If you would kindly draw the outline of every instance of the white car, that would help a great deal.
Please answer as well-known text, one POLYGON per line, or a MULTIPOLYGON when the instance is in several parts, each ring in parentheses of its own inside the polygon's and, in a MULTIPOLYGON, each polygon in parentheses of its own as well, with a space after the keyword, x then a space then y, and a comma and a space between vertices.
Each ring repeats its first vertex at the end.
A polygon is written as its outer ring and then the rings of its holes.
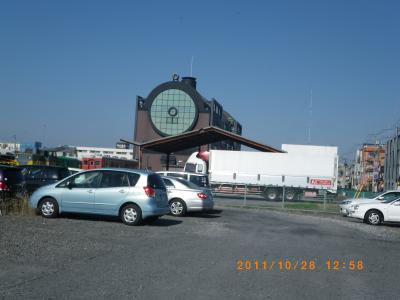
POLYGON ((400 197, 400 191, 388 191, 379 195, 374 198, 355 198, 343 200, 340 204, 340 211, 343 216, 348 216, 349 212, 354 209, 352 208, 356 205, 368 203, 379 203, 383 201, 392 200, 396 199, 400 197))
POLYGON ((400 222, 400 198, 388 200, 382 202, 368 203, 355 205, 349 213, 349 217, 361 219, 365 222, 372 225, 378 225, 385 221, 390 222, 400 222))

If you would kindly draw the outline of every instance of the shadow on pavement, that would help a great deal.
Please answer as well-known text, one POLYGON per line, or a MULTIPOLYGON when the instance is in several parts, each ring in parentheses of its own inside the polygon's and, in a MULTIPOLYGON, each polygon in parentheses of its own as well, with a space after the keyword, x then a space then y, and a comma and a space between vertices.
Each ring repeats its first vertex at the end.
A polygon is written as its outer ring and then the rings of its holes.
POLYGON ((118 217, 110 216, 97 215, 76 213, 62 213, 59 217, 59 218, 64 219, 80 220, 87 221, 94 221, 113 222, 117 223, 121 222, 119 218, 118 217))
POLYGON ((155 221, 146 221, 145 219, 142 225, 154 227, 167 227, 181 224, 183 222, 179 220, 174 220, 162 218, 159 219, 155 221))
POLYGON ((224 211, 220 210, 211 210, 213 211, 199 212, 192 212, 187 214, 187 217, 202 218, 207 218, 211 219, 214 218, 218 218, 222 217, 219 215, 224 211))
POLYGON ((397 228, 395 227, 399 228, 400 227, 400 223, 394 223, 387 222, 383 223, 383 226, 392 227, 397 228))
MULTIPOLYGON (((59 216, 59 218, 75 220, 90 221, 101 222, 105 222, 118 223, 123 224, 121 220, 117 217, 113 216, 85 214, 64 213, 59 216)), ((181 223, 183 221, 160 218, 159 220, 153 221, 152 222, 145 219, 141 222, 143 223, 138 226, 142 225, 160 227, 164 227, 177 225, 181 223)))

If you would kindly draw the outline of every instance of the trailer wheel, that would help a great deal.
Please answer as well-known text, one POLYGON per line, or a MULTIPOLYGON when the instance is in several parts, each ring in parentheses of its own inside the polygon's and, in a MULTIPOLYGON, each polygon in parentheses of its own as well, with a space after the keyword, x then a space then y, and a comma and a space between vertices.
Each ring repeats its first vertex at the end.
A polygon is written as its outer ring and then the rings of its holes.
POLYGON ((290 201, 294 201, 296 196, 296 194, 294 190, 289 190, 285 191, 285 200, 290 201))
POLYGON ((273 201, 277 200, 279 194, 277 189, 273 188, 269 188, 264 191, 264 197, 266 200, 273 201))

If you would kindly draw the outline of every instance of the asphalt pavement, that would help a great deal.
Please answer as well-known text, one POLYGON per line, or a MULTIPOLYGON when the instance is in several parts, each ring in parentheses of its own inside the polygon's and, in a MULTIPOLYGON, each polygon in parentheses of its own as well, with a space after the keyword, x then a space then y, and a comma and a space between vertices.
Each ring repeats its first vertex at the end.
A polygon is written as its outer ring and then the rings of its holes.
POLYGON ((0 216, 0 298, 13 299, 237 299, 399 299, 400 289, 397 280, 400 276, 399 265, 400 251, 400 226, 369 226, 356 220, 291 214, 276 211, 223 208, 211 214, 196 214, 181 218, 166 216, 152 225, 148 224, 137 227, 129 227, 112 218, 70 215, 50 220, 37 216, 0 216), (333 268, 334 261, 338 260, 338 270, 328 270, 329 259, 333 268))

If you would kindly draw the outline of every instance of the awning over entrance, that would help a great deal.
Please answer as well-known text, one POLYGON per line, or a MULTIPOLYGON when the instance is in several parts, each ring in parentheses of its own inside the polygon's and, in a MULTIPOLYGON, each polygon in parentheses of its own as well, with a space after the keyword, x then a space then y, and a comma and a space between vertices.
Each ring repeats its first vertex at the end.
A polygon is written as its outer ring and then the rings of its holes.
POLYGON ((121 139, 122 142, 128 143, 139 147, 141 153, 145 150, 163 153, 168 155, 172 153, 213 143, 226 140, 230 140, 263 152, 270 152, 283 153, 284 151, 243 137, 239 135, 229 132, 217 127, 210 126, 197 130, 191 131, 176 135, 166 137, 142 143, 134 141, 129 141, 121 139))

